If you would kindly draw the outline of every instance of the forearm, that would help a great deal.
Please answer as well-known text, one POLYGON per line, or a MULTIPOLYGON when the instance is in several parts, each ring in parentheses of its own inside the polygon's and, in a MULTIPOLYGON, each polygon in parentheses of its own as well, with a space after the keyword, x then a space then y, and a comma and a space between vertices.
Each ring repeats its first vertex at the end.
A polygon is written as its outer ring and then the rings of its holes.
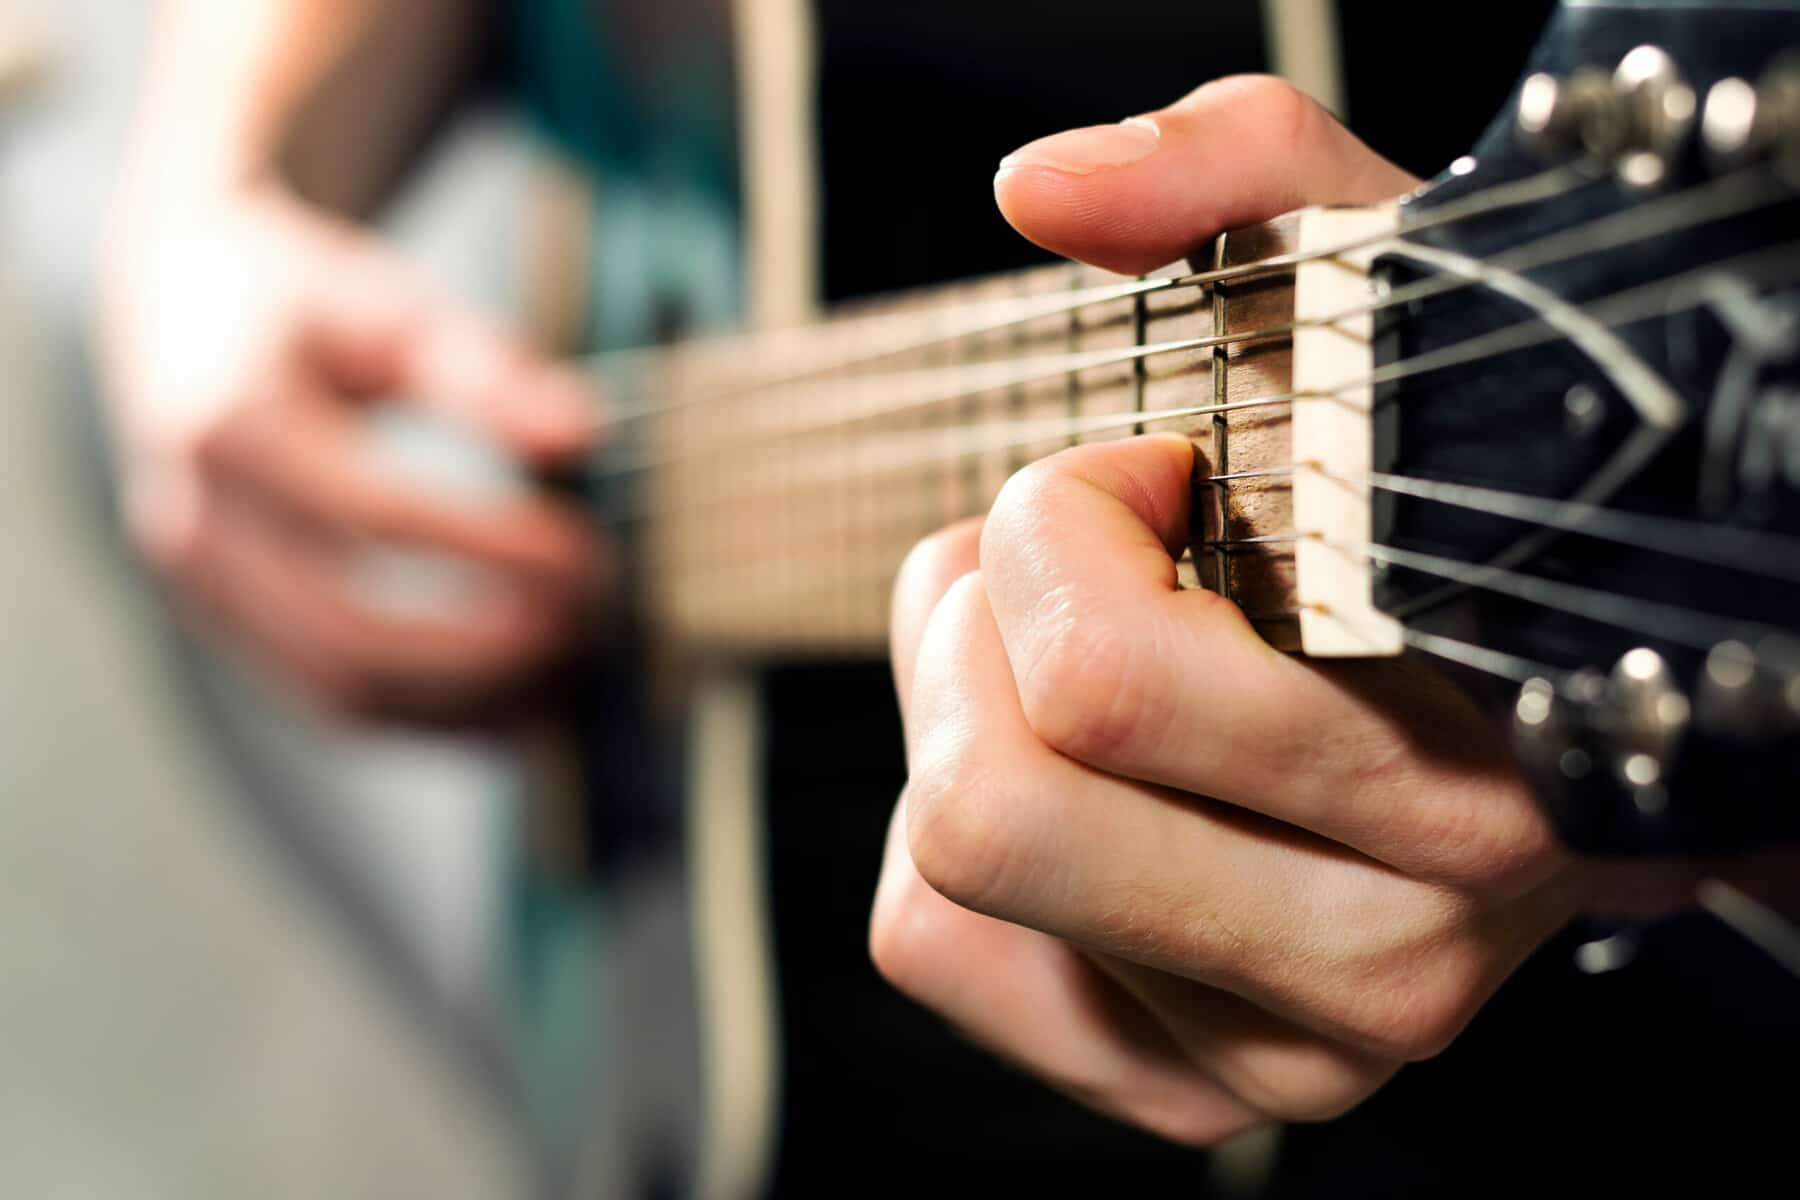
POLYGON ((366 209, 469 68, 484 6, 479 0, 163 0, 150 53, 146 84, 124 183, 124 203, 132 210, 186 208, 248 189, 273 185, 334 211, 366 209))

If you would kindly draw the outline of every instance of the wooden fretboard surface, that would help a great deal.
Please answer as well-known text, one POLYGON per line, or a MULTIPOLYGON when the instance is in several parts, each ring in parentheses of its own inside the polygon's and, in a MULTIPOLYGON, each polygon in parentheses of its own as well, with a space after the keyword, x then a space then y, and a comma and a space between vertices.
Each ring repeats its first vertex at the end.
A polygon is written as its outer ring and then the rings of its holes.
MULTIPOLYGON (((1072 444, 1133 436, 1132 414, 1276 396, 1288 392, 1292 359, 1285 338, 1223 348, 1189 349, 1069 371, 1058 370, 1064 357, 1282 326, 1292 319, 1292 273, 1120 298, 965 335, 1024 298, 1069 296, 1132 281, 1085 266, 1062 264, 861 304, 814 327, 698 343, 634 358, 632 391, 659 411, 637 421, 617 452, 629 470, 629 507, 639 522, 646 609, 659 631, 703 652, 761 656, 873 654, 885 648, 890 588, 903 557, 921 537, 953 521, 985 512, 1014 470, 1072 444)), ((1201 547, 1183 563, 1183 580, 1232 595, 1277 645, 1294 644, 1291 546, 1201 547)), ((1199 451, 1199 476, 1285 465, 1290 461, 1287 406, 1275 406, 1147 423, 1145 429, 1189 435, 1199 451)), ((1292 528, 1288 479, 1272 477, 1196 487, 1195 543, 1284 533, 1292 528)), ((1293 221, 1285 219, 1221 238, 1211 256, 1162 275, 1253 261, 1292 250, 1293 221)))

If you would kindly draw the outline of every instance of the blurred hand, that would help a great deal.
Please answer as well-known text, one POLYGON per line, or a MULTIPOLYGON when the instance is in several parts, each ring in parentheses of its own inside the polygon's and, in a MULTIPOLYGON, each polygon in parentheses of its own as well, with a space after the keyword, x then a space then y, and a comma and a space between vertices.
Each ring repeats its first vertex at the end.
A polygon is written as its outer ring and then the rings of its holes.
MULTIPOLYGON (((1148 437, 1071 449, 1022 471, 1004 489, 985 524, 961 524, 926 542, 912 554, 895 589, 892 651, 911 771, 891 832, 872 919, 871 952, 887 978, 991 1047, 1088 1103, 1180 1140, 1208 1144, 1268 1119, 1325 1119, 1364 1099, 1402 1065, 1443 1049, 1517 963, 1583 909, 1650 911, 1688 896, 1692 878, 1663 868, 1597 868, 1566 857, 1513 769, 1491 724, 1445 681, 1407 661, 1318 664, 1271 650, 1228 600, 1177 587, 1175 561, 1188 541, 1191 449, 1182 437, 1148 437)), ((1130 273, 1176 259, 1218 232, 1308 204, 1373 202, 1414 184, 1283 83, 1237 78, 1208 86, 1149 118, 1036 143, 1004 161, 996 186, 1001 209, 1025 235, 1055 250, 1130 273)))
POLYGON ((365 433, 369 406, 387 402, 420 406, 473 429, 530 468, 579 460, 596 438, 598 405, 580 378, 540 359, 503 331, 436 292, 376 240, 276 193, 256 193, 153 221, 128 222, 106 265, 102 353, 117 434, 125 518, 137 545, 185 601, 188 611, 333 709, 364 715, 451 720, 495 700, 561 650, 579 630, 604 576, 605 551, 573 512, 532 495, 483 503, 459 502, 411 482, 378 455, 365 433), (376 610, 359 597, 357 573, 371 547, 398 546, 452 557, 479 579, 452 611, 407 616, 376 610))

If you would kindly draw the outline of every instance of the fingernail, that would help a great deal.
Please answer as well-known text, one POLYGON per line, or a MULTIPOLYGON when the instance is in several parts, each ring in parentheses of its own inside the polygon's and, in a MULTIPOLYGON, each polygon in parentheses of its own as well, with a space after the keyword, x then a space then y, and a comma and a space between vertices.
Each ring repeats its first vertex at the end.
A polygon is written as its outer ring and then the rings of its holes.
POLYGON ((1044 167, 1078 175, 1086 175, 1102 169, 1121 166, 1141 160, 1156 150, 1160 143, 1160 133, 1155 123, 1145 118, 1130 118, 1116 125, 1083 127, 1036 140, 1006 156, 998 165, 1001 172, 1024 167, 1044 167))

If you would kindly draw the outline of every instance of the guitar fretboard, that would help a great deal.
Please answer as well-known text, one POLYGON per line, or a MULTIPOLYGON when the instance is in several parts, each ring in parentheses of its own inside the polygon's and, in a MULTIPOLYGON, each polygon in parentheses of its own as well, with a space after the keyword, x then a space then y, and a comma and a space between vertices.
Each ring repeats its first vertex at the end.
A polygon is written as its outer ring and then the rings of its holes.
MULTIPOLYGON (((1292 529, 1288 479, 1281 476, 1210 479, 1289 462, 1287 394, 1291 372, 1292 274, 1272 271, 1219 283, 1147 282, 1063 263, 862 304, 810 327, 714 340, 632 357, 628 374, 637 403, 608 469, 637 528, 646 610, 660 630, 706 652, 746 655, 863 655, 884 649, 890 590, 905 553, 922 537, 951 522, 984 513, 1015 470, 1069 446, 1154 432, 1184 433, 1198 448, 1192 549, 1181 565, 1183 581, 1231 595, 1277 645, 1293 642, 1291 545, 1245 541, 1292 529)), ((1147 278, 1164 281, 1291 252, 1293 225, 1286 220, 1221 237, 1210 257, 1147 278)))

